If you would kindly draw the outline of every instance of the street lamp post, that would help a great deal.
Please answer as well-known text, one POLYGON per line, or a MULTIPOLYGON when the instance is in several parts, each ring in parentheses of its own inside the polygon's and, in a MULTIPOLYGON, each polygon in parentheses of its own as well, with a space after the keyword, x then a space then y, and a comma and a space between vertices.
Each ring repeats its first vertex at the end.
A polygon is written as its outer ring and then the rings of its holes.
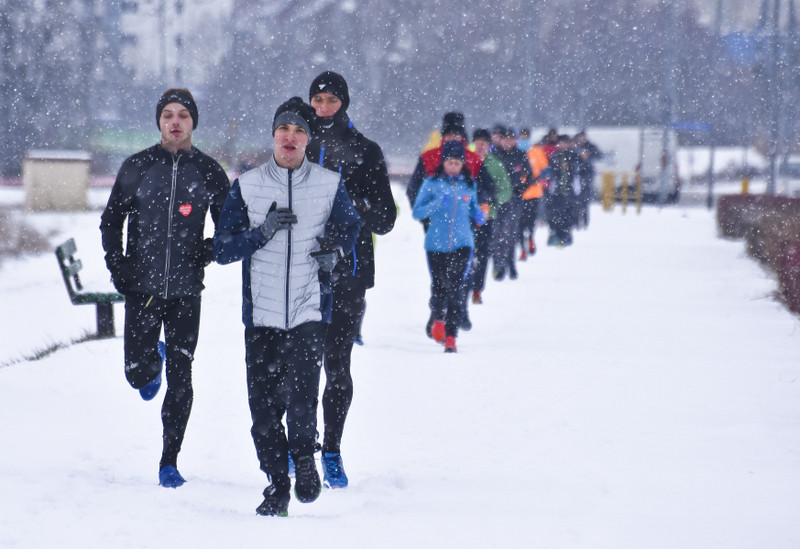
POLYGON ((768 86, 769 108, 769 171, 766 191, 767 195, 775 195, 777 186, 777 162, 780 115, 779 100, 780 94, 779 75, 779 26, 780 0, 774 0, 771 30, 770 54, 768 86))
POLYGON ((670 3, 670 29, 667 40, 667 68, 664 81, 666 96, 668 103, 668 118, 664 126, 662 141, 662 160, 660 184, 658 202, 662 205, 666 203, 670 177, 673 176, 673 153, 670 135, 677 118, 678 97, 676 83, 678 77, 677 34, 678 23, 677 8, 675 3, 670 3))

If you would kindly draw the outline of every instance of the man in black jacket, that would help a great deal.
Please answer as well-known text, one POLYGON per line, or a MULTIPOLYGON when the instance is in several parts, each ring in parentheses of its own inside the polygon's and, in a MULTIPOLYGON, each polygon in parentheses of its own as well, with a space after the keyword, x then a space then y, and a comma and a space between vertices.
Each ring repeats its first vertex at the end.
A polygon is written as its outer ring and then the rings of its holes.
POLYGON ((572 228, 574 222, 575 204, 579 190, 578 173, 579 159, 572 147, 571 138, 567 135, 559 135, 556 149, 550 157, 549 166, 551 173, 547 206, 548 220, 550 227, 550 233, 547 245, 561 247, 569 246, 573 243, 572 228))
POLYGON ((340 448, 346 417, 352 400, 353 384, 350 369, 352 348, 359 329, 364 311, 366 290, 374 285, 374 262, 373 233, 380 235, 386 234, 393 228, 397 213, 389 182, 386 165, 381 148, 358 131, 348 117, 349 93, 345 79, 337 73, 326 71, 315 78, 310 86, 309 99, 316 112, 317 118, 312 138, 306 152, 308 159, 340 174, 355 208, 361 217, 362 228, 354 248, 346 252, 333 273, 333 312, 326 339, 324 363, 326 382, 322 401, 323 407, 324 431, 322 448, 323 482, 327 487, 336 488, 346 487, 348 483, 341 457, 340 448))
POLYGON ((191 369, 198 337, 204 269, 213 259, 213 240, 204 238, 204 224, 209 208, 215 225, 230 187, 227 175, 217 162, 192 146, 192 134, 198 123, 198 108, 188 89, 170 89, 163 94, 156 107, 156 120, 161 133, 161 142, 126 159, 119 171, 101 220, 100 228, 106 263, 116 289, 125 296, 124 356, 126 379, 147 400, 152 399, 160 388, 162 364, 166 364, 167 389, 162 407, 163 449, 159 469, 159 485, 176 488, 186 482, 177 470, 177 456, 181 447, 193 400, 191 369), (123 250, 123 227, 127 219, 127 241, 123 250), (163 325, 165 343, 158 342, 163 325))
POLYGON ((495 243, 494 260, 494 276, 495 280, 502 280, 507 273, 510 279, 516 279, 518 275, 516 268, 514 251, 519 231, 519 224, 522 205, 522 194, 529 183, 534 179, 531 167, 526 154, 517 147, 517 134, 513 127, 503 127, 500 131, 499 146, 492 149, 492 153, 503 163, 509 176, 512 189, 512 198, 499 208, 494 226, 495 243))

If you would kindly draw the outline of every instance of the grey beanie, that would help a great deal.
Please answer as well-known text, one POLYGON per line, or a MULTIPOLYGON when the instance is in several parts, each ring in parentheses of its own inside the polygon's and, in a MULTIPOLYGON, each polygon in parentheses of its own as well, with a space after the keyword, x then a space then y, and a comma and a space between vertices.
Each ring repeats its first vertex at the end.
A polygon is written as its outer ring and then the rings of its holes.
POLYGON ((314 117, 314 109, 300 98, 296 96, 291 98, 279 106, 274 116, 272 127, 272 133, 274 134, 277 127, 283 124, 292 124, 302 127, 309 137, 311 137, 311 127, 314 117))

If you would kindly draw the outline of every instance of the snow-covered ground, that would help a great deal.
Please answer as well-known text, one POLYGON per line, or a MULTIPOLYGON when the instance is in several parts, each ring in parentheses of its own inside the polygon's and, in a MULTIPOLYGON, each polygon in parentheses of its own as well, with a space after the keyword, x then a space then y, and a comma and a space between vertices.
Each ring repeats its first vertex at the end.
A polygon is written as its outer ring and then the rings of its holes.
MULTIPOLYGON (((355 398, 345 434, 343 454, 352 485, 345 490, 327 491, 313 504, 290 503, 290 518, 262 518, 253 513, 265 484, 249 434, 240 303, 240 265, 209 267, 200 340, 194 368, 195 404, 178 465, 188 484, 174 491, 156 485, 161 433, 159 401, 143 402, 123 379, 121 338, 70 345, 34 362, 20 359, 56 343, 66 343, 94 329, 94 310, 69 304, 53 255, 6 260, 0 266, 0 441, 0 547, 28 548, 259 547, 526 547, 614 549, 792 549, 800 547, 800 323, 773 299, 775 280, 745 255, 742 243, 717 239, 713 213, 704 208, 644 208, 641 214, 604 213, 593 205, 591 227, 568 249, 541 248, 535 257, 520 265, 518 281, 488 282, 483 305, 470 307, 474 328, 458 337, 459 353, 450 356, 424 335, 428 286, 420 225, 412 220, 401 189, 394 189, 401 209, 395 231, 377 239, 377 286, 370 291, 363 335, 367 345, 354 349, 355 398)), ((39 229, 55 244, 75 236, 89 289, 110 288, 99 243, 99 210, 76 214, 15 214, 39 229)), ((2 190, 0 203, 16 203, 18 190, 2 190)), ((102 204, 106 190, 93 190, 92 204, 102 204)), ((117 306, 117 334, 121 333, 123 307, 117 306)))

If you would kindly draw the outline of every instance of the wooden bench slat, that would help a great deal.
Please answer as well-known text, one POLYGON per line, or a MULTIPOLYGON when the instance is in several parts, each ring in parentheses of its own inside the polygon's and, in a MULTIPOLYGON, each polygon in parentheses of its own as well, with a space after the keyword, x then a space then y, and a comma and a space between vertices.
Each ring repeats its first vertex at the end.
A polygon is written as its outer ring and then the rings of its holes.
POLYGON ((78 274, 78 273, 83 267, 81 260, 76 260, 72 263, 68 264, 62 264, 62 269, 66 276, 74 276, 78 274))
POLYGON ((56 249, 60 259, 65 259, 75 254, 77 250, 76 243, 72 237, 65 242, 56 249))
POLYGON ((73 238, 71 238, 56 248, 56 254, 64 281, 71 301, 74 305, 87 304, 92 304, 96 305, 97 329, 99 337, 111 337, 115 335, 113 315, 113 303, 121 302, 125 299, 123 295, 115 292, 85 292, 79 278, 79 272, 83 267, 81 260, 73 258, 77 251, 77 247, 73 238))
POLYGON ((117 293, 100 293, 88 292, 86 293, 76 293, 71 301, 75 304, 91 304, 101 302, 123 302, 125 297, 117 293))

